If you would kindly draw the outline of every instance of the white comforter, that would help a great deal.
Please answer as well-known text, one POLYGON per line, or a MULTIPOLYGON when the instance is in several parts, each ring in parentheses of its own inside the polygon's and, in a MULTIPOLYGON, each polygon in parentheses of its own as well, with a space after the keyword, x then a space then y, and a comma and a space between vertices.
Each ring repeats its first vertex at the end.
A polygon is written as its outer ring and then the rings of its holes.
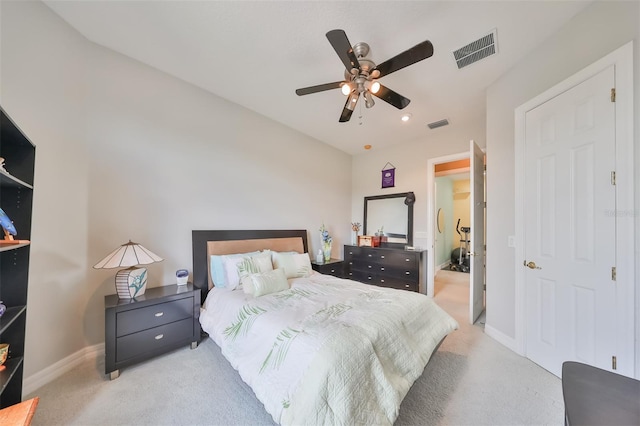
POLYGON ((458 327, 457 322, 426 296, 402 290, 386 289, 314 273, 311 277, 290 280, 291 289, 255 298, 238 290, 212 289, 206 299, 200 319, 203 328, 221 348, 224 355, 252 389, 276 422, 284 425, 355 424, 392 424, 397 417, 400 404, 415 380, 419 377, 438 343, 449 333, 458 327))

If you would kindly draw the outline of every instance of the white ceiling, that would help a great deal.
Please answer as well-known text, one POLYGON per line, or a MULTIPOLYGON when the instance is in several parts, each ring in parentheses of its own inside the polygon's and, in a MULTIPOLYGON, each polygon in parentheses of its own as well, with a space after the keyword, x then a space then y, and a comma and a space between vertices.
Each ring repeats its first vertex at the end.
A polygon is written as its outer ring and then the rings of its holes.
POLYGON ((78 1, 44 1, 50 8, 90 40, 161 70, 351 154, 362 153, 364 144, 370 144, 376 149, 402 142, 437 138, 438 130, 429 130, 425 124, 445 118, 454 126, 482 128, 485 117, 485 89, 502 74, 587 5, 588 1, 417 1, 405 2, 317 1, 78 1), (384 85, 411 99, 410 105, 401 111, 376 98, 376 106, 367 110, 360 101, 349 123, 337 122, 346 99, 338 89, 299 97, 293 92, 298 88, 342 80, 344 67, 324 34, 331 29, 344 29, 352 44, 363 41, 371 46, 370 58, 380 63, 425 40, 430 40, 434 46, 434 56, 380 79, 384 85), (498 54, 458 71, 451 52, 488 33, 497 28, 498 54), (411 122, 402 123, 399 118, 406 111, 413 115, 411 122))

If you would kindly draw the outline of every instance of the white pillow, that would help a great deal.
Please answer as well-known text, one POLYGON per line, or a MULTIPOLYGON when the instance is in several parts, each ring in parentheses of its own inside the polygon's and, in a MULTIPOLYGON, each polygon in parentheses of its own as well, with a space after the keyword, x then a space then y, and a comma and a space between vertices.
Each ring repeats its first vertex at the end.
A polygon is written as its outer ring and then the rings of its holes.
POLYGON ((224 279, 226 288, 233 290, 239 286, 240 282, 240 277, 238 273, 238 265, 246 258, 256 258, 256 265, 264 265, 267 263, 271 263, 270 255, 258 252, 257 254, 243 257, 239 256, 223 256, 222 262, 223 260, 224 279))
POLYGON ((222 288, 226 287, 226 276, 224 266, 224 259, 230 258, 232 257, 241 258, 250 256, 260 254, 259 250, 254 252, 240 253, 236 254, 220 255, 210 255, 210 264, 211 278, 215 287, 222 288))
POLYGON ((260 253, 262 254, 251 257, 244 257, 237 265, 238 276, 243 289, 244 293, 249 294, 253 294, 253 284, 250 278, 251 274, 267 272, 273 270, 272 262, 270 253, 260 253))
POLYGON ((273 252, 273 264, 274 268, 283 268, 286 276, 288 278, 307 277, 311 275, 312 269, 309 256, 307 253, 302 254, 298 253, 293 253, 273 252))
POLYGON ((256 297, 289 289, 289 285, 283 268, 279 268, 271 271, 261 273, 251 274, 249 277, 252 282, 253 292, 253 296, 256 297))

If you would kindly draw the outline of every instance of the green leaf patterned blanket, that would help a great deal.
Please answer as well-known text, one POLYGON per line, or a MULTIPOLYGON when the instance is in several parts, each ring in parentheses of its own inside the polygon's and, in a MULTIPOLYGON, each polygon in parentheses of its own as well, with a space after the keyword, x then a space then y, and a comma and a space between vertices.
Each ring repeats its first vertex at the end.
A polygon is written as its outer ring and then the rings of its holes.
POLYGON ((309 277, 290 280, 290 289, 256 298, 243 292, 214 288, 207 296, 200 319, 203 328, 221 348, 224 355, 252 389, 276 422, 283 424, 393 424, 398 414, 400 403, 413 383, 421 374, 433 351, 446 335, 457 328, 458 324, 428 297, 412 292, 382 288, 315 273, 309 277))

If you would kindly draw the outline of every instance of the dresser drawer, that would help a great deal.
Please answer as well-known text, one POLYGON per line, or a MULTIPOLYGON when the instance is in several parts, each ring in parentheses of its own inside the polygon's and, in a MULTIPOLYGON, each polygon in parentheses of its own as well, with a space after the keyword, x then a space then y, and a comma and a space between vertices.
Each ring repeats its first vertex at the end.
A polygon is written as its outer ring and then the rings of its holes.
POLYGON ((406 252, 404 251, 386 251, 379 254, 379 258, 378 262, 385 265, 389 266, 393 266, 404 269, 408 269, 417 268, 419 263, 418 258, 415 253, 406 252))
POLYGON ((405 281, 406 280, 391 279, 384 277, 381 278, 385 278, 384 282, 375 285, 379 285, 390 288, 405 290, 417 292, 419 291, 419 284, 417 281, 413 282, 405 281))
POLYGON ((409 280, 381 275, 382 274, 369 273, 362 271, 350 271, 347 276, 347 278, 364 283, 383 287, 406 290, 418 292, 419 288, 419 283, 417 279, 413 280, 409 280))
POLYGON ((368 249, 365 247, 349 246, 345 246, 344 253, 345 260, 361 256, 364 251, 368 249))
POLYGON ((180 320, 193 317, 194 303, 193 298, 185 298, 177 300, 117 313, 116 324, 116 335, 119 337, 151 328, 174 322, 180 320))
POLYGON ((194 323, 192 317, 186 319, 152 328, 142 331, 117 338, 116 343, 116 362, 120 362, 143 354, 147 352, 152 352, 167 346, 173 345, 192 335, 194 323))
POLYGON ((403 268, 391 266, 379 266, 375 272, 378 274, 383 275, 389 277, 393 277, 397 279, 413 282, 418 282, 419 278, 419 270, 416 268, 403 268))

